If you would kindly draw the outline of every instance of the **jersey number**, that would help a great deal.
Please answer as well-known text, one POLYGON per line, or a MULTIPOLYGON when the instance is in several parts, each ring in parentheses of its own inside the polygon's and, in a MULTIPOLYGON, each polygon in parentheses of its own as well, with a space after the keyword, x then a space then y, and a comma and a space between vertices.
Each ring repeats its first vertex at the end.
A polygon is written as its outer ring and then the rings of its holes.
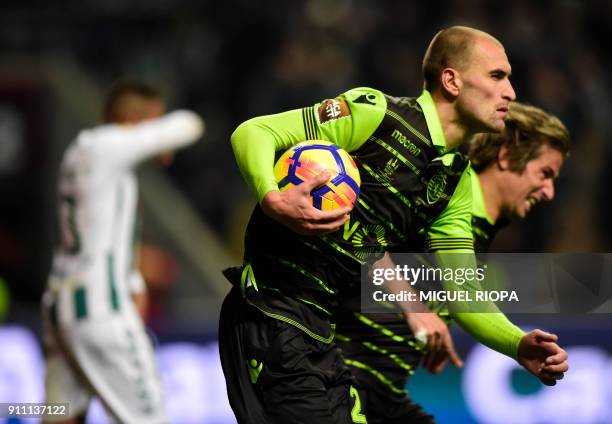
POLYGON ((360 397, 358 392, 356 388, 350 385, 350 397, 354 399, 354 405, 351 411, 351 418, 353 423, 360 424, 367 424, 366 416, 362 413, 362 409, 360 397))

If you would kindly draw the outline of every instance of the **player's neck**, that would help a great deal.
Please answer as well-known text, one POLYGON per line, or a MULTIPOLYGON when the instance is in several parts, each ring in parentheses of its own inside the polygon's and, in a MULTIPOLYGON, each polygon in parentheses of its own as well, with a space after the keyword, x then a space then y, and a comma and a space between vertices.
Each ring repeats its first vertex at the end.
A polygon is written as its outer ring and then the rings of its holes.
POLYGON ((461 124, 459 115, 457 113, 455 104, 447 99, 440 93, 434 92, 432 95, 438 114, 445 138, 446 146, 446 151, 454 150, 467 140, 467 137, 471 135, 465 126, 461 124))
POLYGON ((462 127, 451 122, 450 124, 443 126, 446 142, 446 150, 451 151, 456 149, 464 143, 468 139, 468 134, 466 130, 462 127))

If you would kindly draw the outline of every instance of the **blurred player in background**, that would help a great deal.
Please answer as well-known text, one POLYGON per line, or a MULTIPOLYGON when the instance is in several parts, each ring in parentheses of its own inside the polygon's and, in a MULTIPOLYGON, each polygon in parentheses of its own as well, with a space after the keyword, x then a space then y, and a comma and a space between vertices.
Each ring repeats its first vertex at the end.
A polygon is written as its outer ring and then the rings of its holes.
MULTIPOLYGON (((307 108, 253 119, 240 125, 231 138, 240 169, 262 205, 253 212, 245 237, 245 262, 243 267, 225 272, 234 287, 224 302, 220 323, 220 353, 232 407, 239 422, 301 423, 310 420, 318 423, 367 422, 354 380, 334 342, 334 317, 340 292, 355 290, 358 297, 361 267, 375 253, 379 258, 387 251, 420 251, 474 253, 471 229, 471 184, 467 159, 454 150, 476 132, 502 132, 509 103, 516 97, 508 78, 511 71, 502 43, 486 33, 466 27, 453 27, 436 34, 424 58, 425 89, 419 98, 392 97, 370 88, 357 88, 307 108), (360 199, 348 217, 349 210, 324 212, 312 207, 310 191, 330 178, 325 173, 280 193, 273 174, 274 153, 309 139, 331 140, 351 153, 359 168, 362 180, 360 199), (444 184, 433 184, 443 178, 444 184)), ((474 335, 484 326, 496 324, 501 351, 515 357, 518 347, 524 359, 530 359, 533 373, 544 372, 550 352, 538 346, 534 336, 526 337, 501 314, 459 314, 454 318, 474 335), (484 320, 482 315, 495 315, 494 319, 484 320)), ((554 357, 553 362, 563 362, 564 358, 554 357)))
POLYGON ((47 289, 43 298, 47 368, 45 386, 47 403, 67 402, 69 406, 69 423, 83 422, 92 396, 98 396, 109 413, 122 423, 167 423, 161 387, 151 344, 132 297, 143 299, 145 287, 139 272, 136 268, 133 254, 137 203, 137 180, 133 169, 142 161, 194 143, 203 133, 203 121, 195 113, 183 110, 165 114, 166 104, 156 89, 141 83, 119 82, 109 92, 104 108, 104 125, 81 131, 65 152, 61 165, 58 196, 58 207, 60 240, 55 252, 47 289))
MULTIPOLYGON (((476 252, 486 252, 498 229, 509 224, 511 219, 523 219, 534 204, 543 201, 551 201, 554 197, 554 182, 569 151, 569 133, 559 119, 538 108, 512 101, 505 122, 505 130, 500 133, 483 133, 475 135, 469 145, 473 169, 471 173, 472 189, 472 228, 476 252)), ((433 373, 439 373, 450 358, 457 365, 462 365, 454 349, 447 326, 450 321, 448 311, 439 311, 440 319, 435 313, 381 314, 363 314, 349 310, 339 317, 337 339, 348 364, 360 364, 351 368, 365 394, 369 424, 396 423, 432 423, 434 418, 423 412, 420 406, 410 400, 404 388, 408 379, 420 364, 433 373), (412 335, 419 333, 427 347, 422 349, 412 335)), ((484 326, 480 330, 489 334, 475 337, 493 340, 500 335, 498 328, 484 326)), ((555 342, 556 338, 544 337, 541 342, 555 353, 557 345, 546 343, 555 342)), ((495 349, 499 344, 484 343, 495 349)), ((563 366, 555 366, 551 370, 562 370, 563 366)), ((542 338, 542 332, 536 332, 536 336, 542 338)), ((555 354, 565 355, 562 350, 555 354)), ((517 332, 525 334, 516 327, 517 332)))

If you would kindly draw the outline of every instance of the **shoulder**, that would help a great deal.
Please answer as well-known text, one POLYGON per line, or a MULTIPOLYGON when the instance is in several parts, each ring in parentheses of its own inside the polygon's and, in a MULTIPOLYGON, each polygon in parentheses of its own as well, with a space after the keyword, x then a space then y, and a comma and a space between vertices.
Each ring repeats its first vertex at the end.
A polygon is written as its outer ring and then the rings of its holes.
POLYGON ((70 154, 73 160, 89 163, 97 168, 102 168, 114 162, 120 157, 123 150, 124 143, 121 126, 113 124, 105 124, 81 130, 70 145, 70 154))
POLYGON ((95 148, 98 144, 102 144, 106 140, 116 137, 117 125, 101 125, 81 130, 77 135, 74 142, 74 145, 82 149, 95 148))
POLYGON ((379 90, 368 87, 358 87, 347 91, 340 96, 338 96, 347 102, 354 105, 363 105, 366 107, 379 107, 381 106, 386 107, 387 102, 385 94, 379 90))
POLYGON ((351 118, 355 119, 359 122, 373 120, 380 123, 379 116, 383 117, 387 106, 386 96, 379 90, 367 87, 358 87, 347 91, 332 99, 328 99, 316 105, 316 112, 320 123, 324 124, 339 120, 343 118, 351 118))

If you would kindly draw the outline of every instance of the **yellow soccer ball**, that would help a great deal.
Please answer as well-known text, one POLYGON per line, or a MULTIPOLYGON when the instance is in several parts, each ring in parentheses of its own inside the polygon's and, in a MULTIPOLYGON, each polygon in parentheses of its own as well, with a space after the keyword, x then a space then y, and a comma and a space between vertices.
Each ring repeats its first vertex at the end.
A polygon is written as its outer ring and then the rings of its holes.
POLYGON ((332 210, 352 206, 356 201, 359 195, 361 181, 358 168, 353 159, 346 151, 331 142, 319 140, 301 142, 287 150, 277 161, 274 168, 274 173, 280 192, 314 177, 324 171, 328 171, 332 177, 327 183, 311 191, 313 206, 321 210, 332 210))

